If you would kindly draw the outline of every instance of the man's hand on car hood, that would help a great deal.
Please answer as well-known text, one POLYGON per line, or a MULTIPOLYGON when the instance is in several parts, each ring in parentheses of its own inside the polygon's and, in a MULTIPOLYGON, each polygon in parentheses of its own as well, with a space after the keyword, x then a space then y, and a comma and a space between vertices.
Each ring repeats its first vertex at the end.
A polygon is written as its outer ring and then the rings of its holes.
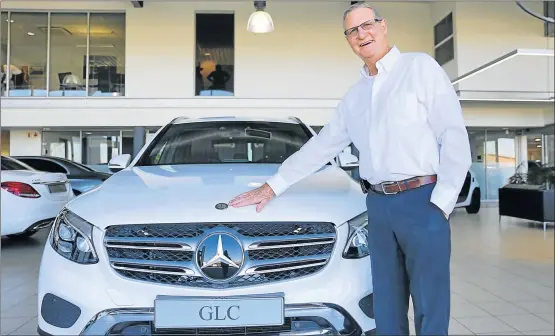
POLYGON ((237 207, 241 207, 256 204, 257 206, 255 211, 260 212, 267 203, 275 197, 275 194, 271 187, 266 183, 263 185, 255 189, 239 195, 232 199, 229 203, 230 206, 237 207))

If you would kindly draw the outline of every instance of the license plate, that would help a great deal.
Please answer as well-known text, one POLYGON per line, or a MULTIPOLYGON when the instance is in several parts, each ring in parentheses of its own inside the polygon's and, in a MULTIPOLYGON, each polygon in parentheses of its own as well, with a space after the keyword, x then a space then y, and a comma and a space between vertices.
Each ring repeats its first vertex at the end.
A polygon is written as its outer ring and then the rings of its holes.
POLYGON ((62 193, 67 191, 66 185, 61 183, 57 184, 52 184, 48 185, 48 186, 50 193, 62 193))
POLYGON ((155 301, 154 308, 154 320, 155 328, 160 329, 177 328, 175 329, 223 327, 245 327, 282 325, 284 321, 284 299, 280 296, 245 296, 219 297, 215 298, 209 297, 192 297, 158 296, 155 301))

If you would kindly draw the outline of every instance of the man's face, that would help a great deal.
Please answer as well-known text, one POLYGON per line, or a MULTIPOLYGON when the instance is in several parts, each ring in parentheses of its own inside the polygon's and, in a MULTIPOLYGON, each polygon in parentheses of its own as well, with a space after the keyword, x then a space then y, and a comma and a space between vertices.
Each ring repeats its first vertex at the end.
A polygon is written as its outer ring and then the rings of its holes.
POLYGON ((369 59, 381 54, 388 48, 387 35, 387 25, 385 19, 380 22, 372 21, 376 19, 374 12, 368 8, 357 8, 348 14, 345 19, 344 26, 347 33, 346 38, 349 44, 356 55, 363 59, 369 59))

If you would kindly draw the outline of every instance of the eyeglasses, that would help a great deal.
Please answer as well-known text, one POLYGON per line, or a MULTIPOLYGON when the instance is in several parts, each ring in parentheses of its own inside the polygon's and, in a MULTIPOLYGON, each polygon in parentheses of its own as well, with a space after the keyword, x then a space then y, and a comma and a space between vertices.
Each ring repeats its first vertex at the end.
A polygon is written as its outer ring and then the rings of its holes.
POLYGON ((357 35, 359 30, 359 27, 363 29, 364 31, 368 31, 373 28, 375 23, 377 22, 381 22, 383 20, 380 18, 377 18, 366 21, 359 25, 351 28, 344 31, 345 36, 349 37, 353 37, 357 35))

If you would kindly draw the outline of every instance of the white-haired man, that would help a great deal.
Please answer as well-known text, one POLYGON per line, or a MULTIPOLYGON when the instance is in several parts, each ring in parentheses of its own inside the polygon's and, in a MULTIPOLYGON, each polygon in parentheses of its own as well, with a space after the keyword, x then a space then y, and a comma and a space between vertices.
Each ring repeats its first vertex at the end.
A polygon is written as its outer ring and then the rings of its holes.
POLYGON ((451 246, 449 216, 453 209, 471 163, 470 147, 459 101, 446 73, 432 57, 423 53, 402 53, 388 43, 386 22, 371 5, 358 3, 348 8, 343 19, 346 39, 352 49, 365 63, 361 77, 342 99, 328 124, 299 150, 284 162, 276 175, 269 179, 263 186, 235 197, 229 204, 235 207, 256 204, 258 212, 275 197, 328 162, 352 142, 360 150, 360 168, 361 184, 367 195, 369 240, 374 290, 374 308, 377 335, 409 335, 408 314, 409 295, 413 298, 415 328, 418 335, 447 335, 450 315, 450 260, 451 246))

